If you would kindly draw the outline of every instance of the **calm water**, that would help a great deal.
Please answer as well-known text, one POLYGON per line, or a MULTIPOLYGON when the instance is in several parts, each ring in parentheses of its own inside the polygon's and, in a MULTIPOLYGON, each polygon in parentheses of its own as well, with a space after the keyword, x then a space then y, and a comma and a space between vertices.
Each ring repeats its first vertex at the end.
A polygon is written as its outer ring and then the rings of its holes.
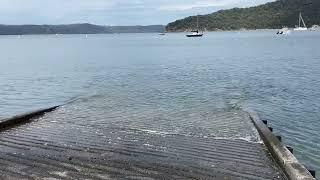
POLYGON ((221 128, 212 130, 205 128, 214 119, 219 119, 221 112, 232 112, 233 110, 250 108, 258 112, 263 119, 269 120, 276 133, 282 135, 285 143, 294 147, 295 154, 303 163, 320 169, 320 125, 319 121, 320 117, 320 53, 319 48, 320 32, 293 33, 288 36, 277 36, 272 32, 227 32, 209 33, 202 39, 185 38, 183 34, 170 34, 163 36, 151 34, 91 35, 87 38, 83 35, 53 36, 0 36, 1 57, 0 62, 0 117, 6 117, 43 107, 69 102, 50 118, 62 118, 69 122, 76 122, 84 125, 103 124, 106 119, 118 125, 125 122, 120 119, 127 119, 126 123, 135 128, 143 126, 152 132, 202 136, 210 136, 214 130, 214 136, 225 138, 231 136, 247 139, 255 138, 252 130, 242 131, 236 128, 223 128, 223 122, 218 122, 221 128))

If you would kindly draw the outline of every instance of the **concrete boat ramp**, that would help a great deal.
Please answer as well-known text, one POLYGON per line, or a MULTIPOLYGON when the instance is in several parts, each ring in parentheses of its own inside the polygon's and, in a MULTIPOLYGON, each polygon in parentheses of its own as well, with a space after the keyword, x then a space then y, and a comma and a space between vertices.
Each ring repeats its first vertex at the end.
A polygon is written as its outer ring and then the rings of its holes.
MULTIPOLYGON (((266 137, 260 138, 255 128, 248 113, 241 111, 223 112, 212 118, 211 126, 218 126, 222 129, 234 129, 238 126, 251 124, 252 133, 258 136, 251 138, 224 137, 224 133, 220 132, 220 138, 206 133, 191 134, 166 132, 147 129, 142 123, 135 126, 122 124, 118 125, 108 123, 94 124, 73 123, 62 119, 55 120, 56 115, 60 113, 59 109, 54 112, 39 117, 39 113, 25 124, 21 119, 27 120, 33 116, 19 116, 20 121, 16 121, 17 117, 0 121, 0 137, 0 179, 144 179, 221 179, 225 180, 232 179, 296 179, 313 179, 303 168, 298 172, 286 167, 287 161, 281 165, 273 152, 269 150, 269 145, 262 142, 266 137)), ((210 130, 210 124, 204 124, 197 122, 201 128, 203 124, 210 130)), ((186 126, 190 125, 185 121, 186 126)))

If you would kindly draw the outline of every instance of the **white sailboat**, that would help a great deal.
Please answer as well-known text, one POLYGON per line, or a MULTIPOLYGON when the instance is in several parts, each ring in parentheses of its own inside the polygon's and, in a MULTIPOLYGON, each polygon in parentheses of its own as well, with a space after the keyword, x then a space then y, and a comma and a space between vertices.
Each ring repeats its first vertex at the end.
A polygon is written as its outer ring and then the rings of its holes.
POLYGON ((200 32, 199 29, 199 18, 197 14, 197 30, 193 31, 190 31, 193 33, 185 35, 188 37, 202 37, 203 36, 203 32, 200 32))
POLYGON ((308 30, 308 29, 302 17, 302 15, 300 11, 299 18, 299 26, 295 28, 294 27, 294 31, 304 31, 308 30), (301 26, 301 21, 303 25, 303 27, 301 27, 301 26))
POLYGON ((158 35, 163 35, 161 36, 166 35, 166 29, 167 28, 163 27, 163 32, 158 33, 158 35))

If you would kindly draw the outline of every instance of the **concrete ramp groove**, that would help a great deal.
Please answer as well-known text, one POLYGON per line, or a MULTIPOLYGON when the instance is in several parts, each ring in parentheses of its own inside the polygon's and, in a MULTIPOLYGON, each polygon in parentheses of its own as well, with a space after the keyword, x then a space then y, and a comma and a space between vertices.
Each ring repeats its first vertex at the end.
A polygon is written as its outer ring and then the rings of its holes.
POLYGON ((237 140, 193 137, 170 134, 166 135, 139 130, 113 127, 89 127, 72 124, 67 125, 54 122, 37 121, 0 132, 0 179, 44 179, 48 178, 65 179, 262 179, 285 179, 282 174, 269 156, 263 144, 248 142, 244 140, 237 140))

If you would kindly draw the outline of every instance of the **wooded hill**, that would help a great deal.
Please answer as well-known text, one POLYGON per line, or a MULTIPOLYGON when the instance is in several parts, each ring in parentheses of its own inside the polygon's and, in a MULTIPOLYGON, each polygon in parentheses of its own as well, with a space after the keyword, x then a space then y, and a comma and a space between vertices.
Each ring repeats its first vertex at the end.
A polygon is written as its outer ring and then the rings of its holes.
MULTIPOLYGON (((201 29, 210 31, 223 30, 253 29, 276 29, 280 28, 284 26, 291 27, 295 27, 298 23, 298 19, 300 11, 308 27, 316 24, 320 25, 320 0, 277 0, 277 1, 268 3, 261 5, 253 7, 245 8, 235 8, 227 10, 222 10, 206 15, 199 15, 199 25, 201 29)), ((186 18, 170 23, 166 26, 166 30, 170 32, 187 31, 196 28, 197 16, 191 16, 186 18)))

